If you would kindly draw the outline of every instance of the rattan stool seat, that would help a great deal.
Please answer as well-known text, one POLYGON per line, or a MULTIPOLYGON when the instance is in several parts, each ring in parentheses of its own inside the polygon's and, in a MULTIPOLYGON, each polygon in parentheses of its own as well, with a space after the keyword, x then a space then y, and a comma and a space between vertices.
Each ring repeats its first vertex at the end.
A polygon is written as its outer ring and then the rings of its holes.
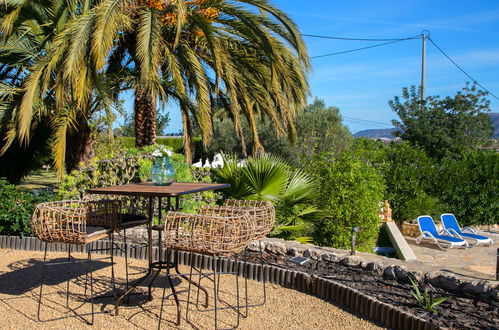
POLYGON ((103 202, 99 201, 72 201, 59 201, 43 203, 37 205, 33 214, 31 222, 31 226, 36 237, 45 242, 54 243, 60 243, 77 244, 81 245, 104 238, 110 234, 116 221, 117 204, 107 201, 103 202))

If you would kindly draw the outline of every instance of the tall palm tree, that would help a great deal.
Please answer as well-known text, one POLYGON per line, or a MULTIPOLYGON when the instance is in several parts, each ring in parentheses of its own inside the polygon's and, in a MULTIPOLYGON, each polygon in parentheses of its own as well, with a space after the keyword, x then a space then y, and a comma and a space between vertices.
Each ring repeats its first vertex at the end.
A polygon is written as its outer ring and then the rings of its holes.
POLYGON ((2 82, 0 86, 0 133, 3 137, 1 155, 15 143, 28 144, 32 134, 41 123, 49 122, 52 132, 52 145, 59 176, 63 173, 65 163, 69 171, 92 156, 92 138, 88 120, 95 111, 101 109, 110 110, 115 86, 112 76, 106 76, 101 72, 88 72, 87 77, 76 84, 67 84, 63 71, 58 68, 56 62, 51 62, 53 53, 59 51, 55 45, 60 45, 60 35, 74 19, 92 5, 89 1, 73 1, 75 2, 32 0, 28 1, 0 0, 0 75, 2 82), (83 86, 89 86, 87 95, 78 95, 83 86))
MULTIPOLYGON (((269 4, 266 0, 244 0, 152 1, 103 0, 83 16, 79 16, 79 31, 74 34, 90 38, 91 48, 90 53, 84 56, 93 58, 94 67, 88 69, 109 71, 110 67, 130 74, 135 94, 136 143, 140 147, 154 142, 155 105, 157 101, 165 103, 172 99, 179 103, 183 118, 185 147, 188 160, 190 156, 190 137, 193 119, 200 128, 204 143, 210 143, 212 128, 212 109, 216 99, 225 99, 223 103, 236 125, 237 134, 242 135, 240 120, 244 115, 250 123, 255 138, 254 153, 263 151, 256 130, 256 115, 267 115, 275 122, 277 131, 281 134, 288 132, 294 135, 294 115, 304 103, 308 92, 306 73, 309 67, 309 59, 301 36, 293 22, 283 13, 269 4)), ((70 67, 76 67, 77 63, 64 62, 70 67)))
MULTIPOLYGON (((31 61, 23 77, 16 113, 17 124, 9 132, 10 136, 16 136, 23 142, 29 141, 30 128, 40 110, 36 107, 50 95, 59 115, 53 126, 59 137, 57 145, 64 145, 64 133, 80 122, 76 115, 88 116, 96 95, 101 93, 95 88, 100 78, 103 86, 121 86, 108 89, 113 96, 119 88, 133 88, 135 92, 135 125, 138 146, 154 143, 155 104, 173 100, 179 103, 182 113, 186 159, 191 160, 191 134, 194 120, 200 128, 204 144, 209 144, 212 131, 212 111, 216 99, 220 100, 234 121, 237 134, 242 137, 241 117, 246 116, 254 135, 254 154, 263 151, 256 129, 257 116, 268 116, 276 125, 277 133, 293 136, 296 112, 305 104, 308 88, 306 74, 309 67, 309 59, 298 29, 287 16, 264 0, 222 0, 174 1, 132 0, 70 1, 51 0, 53 7, 64 6, 64 25, 57 20, 51 25, 59 27, 43 45, 43 52, 31 61), (108 76, 116 77, 117 83, 109 84, 108 76)), ((13 0, 0 0, 12 2, 9 13, 2 18, 2 24, 11 28, 27 22, 19 19, 18 8, 48 2, 40 0, 27 0, 21 3, 13 0)), ((44 114, 54 110, 45 107, 44 114)), ((57 159, 64 159, 59 151, 57 159)))

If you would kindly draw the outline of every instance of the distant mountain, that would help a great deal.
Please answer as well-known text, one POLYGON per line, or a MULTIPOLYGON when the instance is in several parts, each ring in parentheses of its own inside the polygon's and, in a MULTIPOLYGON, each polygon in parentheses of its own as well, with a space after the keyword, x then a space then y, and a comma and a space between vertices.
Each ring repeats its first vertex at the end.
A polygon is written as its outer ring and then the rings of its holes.
POLYGON ((368 138, 374 138, 372 139, 379 138, 389 138, 391 139, 396 138, 391 134, 399 129, 394 128, 390 128, 388 129, 371 129, 360 131, 354 134, 354 137, 357 138, 363 137, 368 138))
MULTIPOLYGON (((390 128, 388 129, 371 129, 360 131, 354 134, 355 138, 363 137, 368 138, 386 138, 393 139, 394 137, 392 133, 398 130, 395 128, 390 128)), ((499 113, 490 113, 490 117, 493 123, 493 138, 499 138, 499 113)))

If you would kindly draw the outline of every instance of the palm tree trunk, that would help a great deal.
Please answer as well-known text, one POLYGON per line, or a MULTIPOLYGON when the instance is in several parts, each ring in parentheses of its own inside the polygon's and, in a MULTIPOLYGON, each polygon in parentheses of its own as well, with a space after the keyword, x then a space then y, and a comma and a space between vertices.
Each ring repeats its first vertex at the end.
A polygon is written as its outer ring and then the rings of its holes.
POLYGON ((135 115, 135 131, 136 147, 142 147, 156 144, 156 106, 155 101, 149 92, 138 88, 135 91, 134 107, 135 115))
POLYGON ((83 116, 78 120, 79 126, 75 129, 68 133, 66 144, 65 160, 66 170, 68 174, 73 170, 79 167, 80 164, 88 165, 90 161, 95 155, 94 144, 95 142, 90 128, 87 119, 83 116))
POLYGON ((182 112, 183 132, 183 145, 185 157, 185 159, 188 164, 192 164, 192 138, 191 140, 192 132, 192 125, 191 120, 190 120, 188 111, 186 108, 182 107, 181 112, 182 112))

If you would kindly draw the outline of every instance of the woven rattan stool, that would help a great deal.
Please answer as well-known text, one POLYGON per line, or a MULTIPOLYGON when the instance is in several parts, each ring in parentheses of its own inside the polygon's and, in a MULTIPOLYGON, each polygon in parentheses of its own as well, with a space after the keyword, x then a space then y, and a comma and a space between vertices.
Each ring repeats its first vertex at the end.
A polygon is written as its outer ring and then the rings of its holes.
MULTIPOLYGON (((248 308, 250 307, 263 306, 266 302, 266 283, 263 271, 264 266, 263 251, 261 243, 261 239, 265 238, 273 228, 275 223, 275 209, 272 203, 268 201, 244 200, 238 200, 230 199, 225 201, 224 206, 221 207, 205 206, 201 208, 200 213, 204 214, 220 212, 245 212, 248 214, 252 228, 251 229, 252 234, 250 238, 250 242, 258 240, 261 265, 260 270, 260 276, 262 280, 262 290, 263 296, 262 301, 254 304, 248 304, 249 300, 247 286, 247 278, 245 275, 245 306, 244 304, 245 312, 244 317, 248 317, 248 308)), ((246 272, 246 266, 244 270, 246 272)))
MULTIPOLYGON (((89 275, 90 277, 90 300, 92 307, 91 321, 89 321, 81 317, 87 324, 92 325, 94 321, 94 317, 92 265, 92 249, 87 247, 88 256, 86 260, 77 260, 71 257, 71 245, 85 245, 103 238, 108 237, 111 239, 112 228, 116 220, 119 204, 108 201, 58 201, 39 204, 35 207, 31 222, 31 226, 35 236, 45 243, 44 254, 44 259, 42 265, 37 317, 41 320, 40 315, 43 289, 43 285, 45 280, 45 267, 53 265, 67 264, 66 307, 77 315, 76 311, 70 308, 69 303, 70 265, 75 263, 84 262, 88 264, 89 271, 86 276, 85 287, 85 295, 89 275), (66 244, 68 253, 68 262, 47 263, 47 243, 62 243, 66 244), (97 222, 103 225, 90 225, 97 222)), ((114 291, 114 264, 113 253, 111 253, 111 284, 114 291)))
MULTIPOLYGON (((203 214, 191 214, 175 212, 168 212, 165 220, 163 244, 168 250, 183 251, 208 255, 215 257, 212 272, 203 272, 194 268, 194 258, 190 257, 190 265, 188 293, 186 311, 186 320, 189 321, 189 306, 191 302, 191 288, 193 283, 192 276, 199 276, 197 288, 201 287, 201 278, 209 278, 213 283, 213 309, 205 309, 204 311, 214 311, 215 330, 218 328, 218 310, 225 307, 218 307, 219 278, 221 274, 235 274, 236 290, 236 306, 228 305, 224 308, 233 309, 237 315, 237 322, 234 328, 239 325, 240 310, 239 283, 238 277, 239 269, 234 272, 221 272, 219 258, 242 252, 251 238, 251 222, 247 214, 248 213, 226 209, 207 211, 203 214)), ((180 324, 180 309, 176 292, 170 277, 180 274, 170 274, 168 268, 166 278, 169 282, 174 297, 177 303, 177 324, 180 324)), ((166 288, 165 282, 159 322, 159 327, 161 326, 162 314, 166 288)), ((199 289, 198 291, 198 302, 199 300, 199 289)))
POLYGON ((127 291, 129 287, 128 252, 128 248, 126 230, 132 228, 146 225, 149 221, 147 214, 148 212, 148 203, 143 199, 135 197, 112 195, 105 195, 104 197, 100 195, 85 195, 83 198, 84 201, 99 202, 104 202, 109 201, 113 203, 117 203, 117 211, 115 220, 112 224, 105 221, 105 219, 99 219, 96 217, 90 219, 92 225, 102 226, 113 230, 113 234, 122 232, 123 238, 123 248, 122 248, 114 244, 109 248, 116 249, 121 249, 124 251, 125 267, 125 276, 126 282, 125 287, 125 291, 127 291))

